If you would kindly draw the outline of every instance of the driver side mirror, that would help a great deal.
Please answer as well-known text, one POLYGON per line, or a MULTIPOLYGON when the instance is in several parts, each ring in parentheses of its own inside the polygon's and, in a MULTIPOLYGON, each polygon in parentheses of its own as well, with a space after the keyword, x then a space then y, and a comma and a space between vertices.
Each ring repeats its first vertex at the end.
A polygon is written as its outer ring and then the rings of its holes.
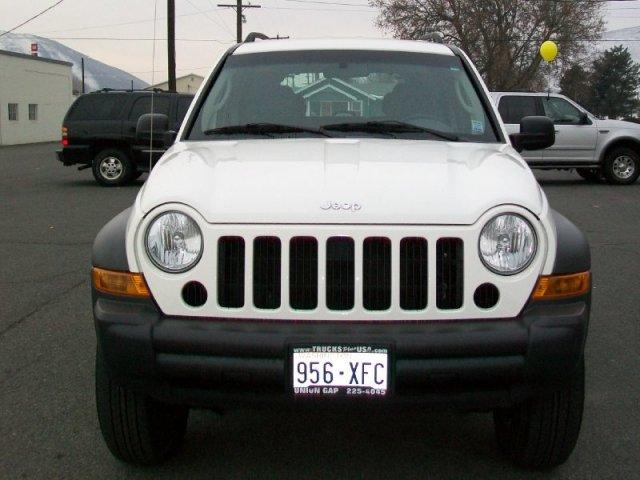
POLYGON ((580 113, 580 117, 579 117, 581 126, 582 125, 590 125, 591 123, 588 116, 585 112, 581 111, 580 113))
POLYGON ((530 116, 522 118, 520 125, 520 133, 510 135, 510 139, 513 146, 519 153, 525 150, 538 150, 547 148, 553 145, 555 141, 555 133, 553 121, 549 118, 545 116, 530 116))
POLYGON ((170 147, 173 145, 177 137, 177 132, 174 130, 168 130, 164 132, 163 137, 163 141, 164 147, 168 149, 170 147))

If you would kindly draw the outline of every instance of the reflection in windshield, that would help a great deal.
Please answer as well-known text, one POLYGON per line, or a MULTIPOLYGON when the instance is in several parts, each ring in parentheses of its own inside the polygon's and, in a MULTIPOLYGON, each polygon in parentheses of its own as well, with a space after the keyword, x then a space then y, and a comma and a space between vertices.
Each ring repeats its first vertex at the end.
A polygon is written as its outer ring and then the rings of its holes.
POLYGON ((211 132, 215 132, 215 138, 223 137, 242 138, 265 134, 264 129, 236 127, 250 125, 280 125, 288 128, 269 128, 267 138, 318 136, 325 126, 340 125, 339 136, 380 136, 392 138, 455 140, 481 142, 497 142, 496 133, 481 101, 459 58, 455 56, 417 53, 360 51, 288 51, 233 55, 228 58, 220 74, 205 99, 188 138, 193 139, 211 138, 211 132), (365 129, 357 125, 369 124, 365 129))

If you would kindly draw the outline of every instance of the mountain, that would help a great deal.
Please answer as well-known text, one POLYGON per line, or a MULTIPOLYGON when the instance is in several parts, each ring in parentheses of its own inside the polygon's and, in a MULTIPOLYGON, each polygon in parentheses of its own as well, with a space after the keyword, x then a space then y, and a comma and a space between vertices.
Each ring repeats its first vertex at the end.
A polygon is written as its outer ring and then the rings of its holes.
POLYGON ((65 61, 73 63, 72 71, 74 78, 73 86, 74 90, 81 90, 81 58, 84 58, 85 70, 85 88, 87 92, 103 88, 110 88, 127 89, 131 88, 133 80, 133 88, 144 88, 149 85, 140 79, 124 71, 96 60, 56 41, 35 35, 10 33, 0 37, 0 49, 21 53, 30 54, 32 43, 38 43, 38 53, 40 57, 65 61))
POLYGON ((614 41, 600 42, 598 45, 598 51, 603 51, 617 45, 621 44, 627 47, 632 57, 635 62, 640 62, 640 26, 608 31, 603 34, 602 38, 606 40, 612 40, 614 41))

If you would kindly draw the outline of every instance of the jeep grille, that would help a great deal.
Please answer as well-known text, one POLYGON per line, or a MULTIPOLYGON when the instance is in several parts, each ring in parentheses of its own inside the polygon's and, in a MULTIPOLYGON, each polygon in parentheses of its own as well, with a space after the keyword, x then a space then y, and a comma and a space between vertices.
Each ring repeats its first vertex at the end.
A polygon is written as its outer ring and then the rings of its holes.
POLYGON ((295 237, 290 240, 289 247, 289 300, 291 308, 299 310, 312 310, 316 308, 318 303, 318 243, 316 239, 312 237, 295 237))
MULTIPOLYGON (((369 311, 384 311, 392 307, 392 241, 385 237, 367 237, 362 244, 361 272, 356 272, 355 243, 353 238, 337 236, 328 238, 324 246, 325 274, 325 303, 329 310, 346 311, 354 309, 356 275, 362 274, 362 307, 369 311)), ((291 308, 298 310, 314 310, 318 304, 318 276, 319 248, 318 241, 312 237, 292 237, 285 247, 289 249, 288 301, 291 308)), ((251 261, 253 305, 260 309, 278 309, 287 299, 281 299, 282 243, 278 237, 262 236, 254 238, 251 261)), ((398 301, 402 310, 424 310, 428 304, 428 242, 425 238, 407 237, 400 240, 399 263, 400 271, 398 301)), ((244 306, 245 270, 245 242, 242 237, 226 236, 218 240, 217 296, 219 306, 227 308, 240 308, 244 306)), ((436 244, 436 307, 443 310, 461 308, 463 301, 463 241, 459 238, 439 238, 436 244)))
POLYGON ((437 276, 437 297, 436 301, 438 309, 454 309, 462 307, 463 295, 463 243, 461 239, 457 238, 442 238, 437 241, 437 264, 436 268, 437 276))
POLYGON ((218 274, 217 278, 218 302, 221 306, 229 308, 240 308, 244 306, 244 280, 245 246, 243 237, 221 237, 218 242, 218 274))

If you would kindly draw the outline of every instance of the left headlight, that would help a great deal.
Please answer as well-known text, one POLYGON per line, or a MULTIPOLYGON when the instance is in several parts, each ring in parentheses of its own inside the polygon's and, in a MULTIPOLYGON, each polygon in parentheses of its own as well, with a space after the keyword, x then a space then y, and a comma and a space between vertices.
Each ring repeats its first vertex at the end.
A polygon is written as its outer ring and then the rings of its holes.
POLYGON ((201 256, 203 248, 202 234, 196 222, 187 215, 180 212, 170 211, 161 214, 153 220, 147 229, 145 241, 147 254, 152 262, 163 271, 173 273, 179 273, 188 270, 197 264, 201 256))
POLYGON ((488 221, 482 230, 479 241, 479 251, 481 259, 487 268, 496 273, 503 275, 511 275, 516 274, 526 269, 535 256, 537 245, 537 240, 535 232, 531 224, 522 216, 515 214, 501 214, 488 221))

